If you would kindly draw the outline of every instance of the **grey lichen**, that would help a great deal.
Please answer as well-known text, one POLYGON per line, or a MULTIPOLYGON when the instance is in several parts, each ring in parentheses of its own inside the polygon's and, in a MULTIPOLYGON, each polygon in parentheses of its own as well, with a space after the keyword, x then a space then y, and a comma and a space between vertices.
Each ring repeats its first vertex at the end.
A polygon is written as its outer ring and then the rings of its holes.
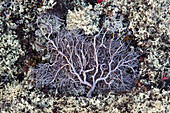
MULTIPOLYGON (((38 68, 33 69, 30 75, 34 82, 32 83, 38 88, 44 88, 44 87, 52 89, 56 89, 65 94, 69 94, 66 92, 70 92, 75 89, 79 92, 82 87, 88 89, 88 93, 84 93, 90 98, 95 89, 104 93, 110 90, 118 92, 126 91, 131 89, 134 85, 134 80, 138 79, 137 71, 138 63, 138 57, 140 56, 134 47, 130 47, 130 42, 128 43, 125 42, 115 33, 116 29, 106 30, 105 31, 104 26, 101 28, 99 33, 93 36, 86 36, 83 31, 81 34, 80 30, 69 30, 62 29, 59 31, 54 31, 55 26, 51 24, 50 19, 45 23, 37 22, 43 38, 47 40, 46 46, 48 49, 50 57, 47 63, 43 64, 42 63, 38 65, 38 68)), ((123 34, 121 37, 125 37, 123 34)), ((107 25, 110 26, 110 23, 107 25)))

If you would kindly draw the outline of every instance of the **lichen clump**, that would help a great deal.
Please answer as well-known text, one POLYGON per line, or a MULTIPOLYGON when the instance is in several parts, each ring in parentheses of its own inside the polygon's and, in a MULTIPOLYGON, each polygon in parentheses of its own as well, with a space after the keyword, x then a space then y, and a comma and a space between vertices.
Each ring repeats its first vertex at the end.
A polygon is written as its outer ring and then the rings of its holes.
POLYGON ((75 8, 74 11, 72 11, 68 10, 67 18, 66 23, 67 21, 67 26, 65 27, 69 30, 79 29, 83 29, 85 32, 85 34, 91 34, 91 35, 97 32, 98 30, 99 32, 99 18, 100 20, 99 16, 100 12, 98 12, 94 11, 92 5, 91 5, 84 7, 81 11, 81 9, 76 10, 75 8))
POLYGON ((18 61, 16 60, 20 57, 18 56, 24 55, 24 53, 21 48, 21 45, 20 45, 18 40, 17 39, 16 35, 3 34, 0 39, 0 73, 1 77, 4 76, 10 76, 15 77, 12 75, 17 74, 17 67, 15 65, 15 61, 18 61))

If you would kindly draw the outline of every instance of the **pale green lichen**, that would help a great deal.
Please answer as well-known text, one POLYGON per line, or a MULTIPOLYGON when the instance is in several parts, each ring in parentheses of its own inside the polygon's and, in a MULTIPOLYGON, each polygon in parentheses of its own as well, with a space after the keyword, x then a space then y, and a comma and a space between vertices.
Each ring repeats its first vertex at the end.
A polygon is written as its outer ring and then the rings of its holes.
POLYGON ((125 18, 124 17, 120 12, 121 12, 120 7, 121 9, 120 4, 115 4, 115 2, 111 1, 113 2, 108 1, 104 1, 100 4, 95 4, 95 5, 93 8, 92 5, 84 5, 86 4, 81 5, 81 8, 74 9, 74 11, 69 10, 67 16, 66 22, 67 24, 66 28, 69 30, 79 29, 83 29, 85 32, 85 34, 90 35, 88 34, 92 35, 99 31, 101 25, 103 24, 105 28, 111 31, 119 32, 121 34, 126 29, 128 24, 124 22, 123 22, 125 18), (106 16, 105 20, 102 20, 101 17, 99 16, 104 15, 106 16), (101 19, 101 22, 98 21, 100 21, 101 19), (109 6, 108 4, 109 2, 109 6))
POLYGON ((77 9, 74 9, 74 11, 69 11, 71 10, 68 11, 66 23, 67 23, 66 29, 70 30, 79 29, 83 29, 85 32, 85 34, 91 34, 91 35, 95 33, 99 30, 99 18, 100 20, 99 16, 100 12, 98 12, 94 11, 92 5, 89 5, 85 7, 81 10, 80 7, 77 11, 77 9))
POLYGON ((19 43, 19 42, 16 37, 17 37, 16 35, 8 34, 3 34, 0 39, 0 68, 1 66, 0 71, 0 75, 2 76, 4 75, 13 76, 14 72, 16 75, 17 71, 17 67, 14 65, 16 60, 18 59, 20 55, 24 55, 24 52, 23 52, 19 43))
POLYGON ((138 94, 130 94, 114 95, 113 93, 109 93, 107 96, 101 95, 100 94, 96 97, 90 98, 70 96, 71 97, 61 96, 63 97, 59 98, 56 96, 50 96, 38 90, 29 91, 22 82, 21 84, 15 81, 12 85, 8 84, 6 86, 4 89, 0 89, 0 100, 2 100, 0 103, 0 110, 2 113, 11 112, 24 112, 22 111, 29 112, 47 112, 52 113, 55 108, 56 112, 68 112, 70 112, 68 113, 77 112, 81 113, 88 112, 95 112, 104 113, 102 112, 110 113, 135 112, 133 113, 140 112, 149 112, 149 113, 154 111, 157 112, 163 112, 168 113, 170 108, 170 106, 168 106, 169 98, 169 91, 163 91, 161 94, 159 89, 155 88, 153 90, 143 93, 142 92, 138 94))

